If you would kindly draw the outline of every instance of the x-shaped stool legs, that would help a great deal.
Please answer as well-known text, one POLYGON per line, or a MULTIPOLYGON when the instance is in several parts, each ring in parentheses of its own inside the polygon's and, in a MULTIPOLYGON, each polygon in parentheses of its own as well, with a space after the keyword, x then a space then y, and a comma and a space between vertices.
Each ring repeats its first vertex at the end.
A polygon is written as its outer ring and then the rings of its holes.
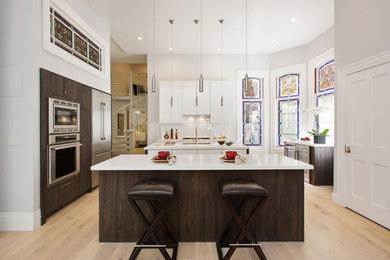
POLYGON ((134 200, 128 200, 134 209, 140 219, 145 226, 146 230, 139 241, 136 245, 132 253, 129 258, 129 260, 135 260, 142 248, 155 248, 159 249, 165 260, 175 260, 177 256, 177 250, 178 246, 177 242, 163 221, 162 218, 165 212, 167 200, 164 200, 158 211, 151 201, 149 199, 147 202, 154 216, 151 222, 149 222, 138 205, 134 200), (173 244, 162 244, 154 232, 160 223, 164 230, 173 242, 173 244), (144 243, 150 238, 155 241, 153 245, 144 245, 144 243), (173 253, 171 258, 165 248, 173 248, 173 253))
POLYGON ((264 204, 266 199, 260 199, 255 207, 251 213, 248 219, 244 225, 243 221, 239 215, 240 211, 246 204, 247 200, 245 198, 241 203, 236 210, 231 203, 228 198, 223 198, 224 202, 231 213, 232 217, 230 221, 226 227, 221 237, 217 243, 218 256, 220 260, 226 260, 230 259, 233 254, 238 247, 252 247, 255 251, 261 260, 265 260, 267 259, 257 242, 252 236, 249 232, 249 228, 254 221, 257 215, 264 204), (241 231, 235 240, 235 243, 226 245, 223 242, 231 227, 234 221, 240 227, 241 231), (223 256, 222 251, 222 247, 229 247, 229 249, 225 256, 223 256), (248 244, 239 244, 245 238, 251 243, 248 244))

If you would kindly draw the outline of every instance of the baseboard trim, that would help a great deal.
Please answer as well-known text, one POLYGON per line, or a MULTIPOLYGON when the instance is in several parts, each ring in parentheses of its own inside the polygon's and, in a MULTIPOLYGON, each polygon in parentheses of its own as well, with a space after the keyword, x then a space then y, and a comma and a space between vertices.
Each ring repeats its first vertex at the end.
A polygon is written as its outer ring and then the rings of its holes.
POLYGON ((41 218, 41 213, 40 209, 33 212, 0 212, 0 231, 32 231, 40 226, 41 218))

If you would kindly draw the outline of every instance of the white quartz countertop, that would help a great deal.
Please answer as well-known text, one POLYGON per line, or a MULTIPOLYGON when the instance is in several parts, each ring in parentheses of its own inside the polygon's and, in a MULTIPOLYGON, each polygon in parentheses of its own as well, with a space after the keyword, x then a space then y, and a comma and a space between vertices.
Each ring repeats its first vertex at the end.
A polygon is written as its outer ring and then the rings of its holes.
POLYGON ((334 144, 333 143, 319 144, 312 143, 314 142, 312 141, 293 140, 286 140, 285 142, 287 143, 303 145, 315 147, 334 147, 334 144))
POLYGON ((91 167, 91 170, 96 171, 148 171, 152 170, 161 171, 171 171, 178 170, 182 171, 199 170, 205 171, 212 170, 294 170, 313 169, 313 166, 278 154, 265 154, 267 155, 254 154, 246 155, 247 159, 246 163, 240 165, 228 162, 224 162, 220 160, 221 155, 207 154, 197 155, 193 154, 187 155, 177 155, 177 164, 170 166, 166 163, 156 163, 151 161, 152 155, 136 155, 120 155, 95 165, 91 167))
POLYGON ((240 150, 249 149, 249 147, 247 146, 241 145, 237 145, 233 144, 230 146, 225 145, 221 145, 216 142, 211 142, 211 144, 184 144, 180 142, 176 142, 176 143, 172 145, 167 145, 163 143, 165 142, 157 142, 159 143, 154 143, 144 148, 146 150, 161 150, 159 151, 168 150, 240 150))

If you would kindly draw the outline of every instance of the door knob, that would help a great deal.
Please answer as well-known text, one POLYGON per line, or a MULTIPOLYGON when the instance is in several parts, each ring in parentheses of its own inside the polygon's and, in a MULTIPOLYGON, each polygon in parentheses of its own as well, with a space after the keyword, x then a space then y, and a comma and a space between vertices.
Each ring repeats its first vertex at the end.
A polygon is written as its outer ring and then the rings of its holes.
POLYGON ((347 154, 351 153, 351 149, 350 146, 345 145, 345 153, 349 153, 347 154))

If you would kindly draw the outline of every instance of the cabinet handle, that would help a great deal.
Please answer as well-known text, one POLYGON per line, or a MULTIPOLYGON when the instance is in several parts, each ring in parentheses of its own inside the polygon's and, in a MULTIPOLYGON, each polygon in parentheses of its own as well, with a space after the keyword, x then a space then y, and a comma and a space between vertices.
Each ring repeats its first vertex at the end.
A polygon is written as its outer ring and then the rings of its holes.
POLYGON ((68 183, 61 185, 60 188, 63 188, 70 185, 71 183, 69 181, 68 183))
POLYGON ((171 96, 171 99, 170 104, 172 108, 173 106, 173 96, 171 96))
POLYGON ((68 94, 67 93, 67 90, 65 88, 64 90, 64 95, 68 94))
POLYGON ((198 106, 198 96, 196 96, 196 98, 195 105, 198 106))
POLYGON ((224 105, 224 100, 222 95, 221 97, 221 107, 225 106, 224 105))

